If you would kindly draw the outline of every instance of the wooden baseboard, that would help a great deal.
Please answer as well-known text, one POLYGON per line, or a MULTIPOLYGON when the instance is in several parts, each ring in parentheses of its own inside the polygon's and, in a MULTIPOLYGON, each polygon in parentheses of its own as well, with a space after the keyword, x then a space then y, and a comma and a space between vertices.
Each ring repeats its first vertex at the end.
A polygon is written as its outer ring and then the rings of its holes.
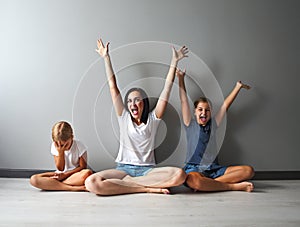
MULTIPOLYGON (((300 180, 300 171, 257 171, 254 176, 253 180, 300 180)), ((21 169, 0 169, 0 177, 5 178, 30 178, 32 175, 45 172, 50 172, 55 170, 41 170, 21 169)))

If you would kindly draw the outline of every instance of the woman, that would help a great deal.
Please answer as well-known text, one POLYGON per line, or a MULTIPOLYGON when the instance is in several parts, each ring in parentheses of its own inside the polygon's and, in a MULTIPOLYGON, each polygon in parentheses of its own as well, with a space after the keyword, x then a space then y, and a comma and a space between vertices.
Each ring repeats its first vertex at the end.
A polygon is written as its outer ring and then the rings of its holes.
POLYGON ((109 42, 105 46, 100 38, 97 43, 97 52, 104 60, 109 87, 115 111, 117 115, 120 128, 120 143, 119 152, 116 161, 118 164, 116 169, 105 170, 94 174, 87 178, 85 184, 88 191, 100 195, 110 195, 147 192, 170 194, 168 188, 180 185, 185 181, 186 175, 182 169, 174 167, 164 167, 154 168, 155 163, 154 154, 154 140, 159 123, 165 111, 168 101, 175 76, 176 67, 178 63, 182 58, 187 57, 188 49, 184 46, 178 50, 173 49, 173 54, 170 67, 163 90, 155 107, 150 113, 149 110, 149 101, 145 92, 139 88, 130 89, 126 95, 123 104, 113 70, 109 54, 109 42))

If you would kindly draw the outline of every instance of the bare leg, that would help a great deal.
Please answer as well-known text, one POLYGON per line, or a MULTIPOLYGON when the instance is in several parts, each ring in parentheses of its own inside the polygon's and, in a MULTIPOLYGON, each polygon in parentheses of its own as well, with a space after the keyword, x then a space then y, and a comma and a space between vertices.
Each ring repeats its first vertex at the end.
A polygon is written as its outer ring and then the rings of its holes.
POLYGON ((226 183, 236 183, 251 179, 254 175, 254 171, 252 167, 250 166, 244 165, 242 166, 230 166, 228 167, 223 175, 215 179, 215 180, 226 183))
POLYGON ((171 187, 178 186, 184 183, 186 176, 185 172, 180 168, 174 167, 159 167, 151 170, 147 175, 138 177, 134 177, 126 176, 126 178, 125 179, 129 181, 134 182, 140 185, 144 185, 150 187, 168 188, 171 187))
POLYGON ((131 181, 123 180, 128 175, 125 172, 114 169, 109 169, 93 174, 86 179, 85 184, 87 190, 93 193, 100 195, 114 195, 134 193, 141 193, 145 192, 158 193, 165 193, 164 189, 144 186, 131 181))
POLYGON ((46 173, 38 174, 31 176, 30 181, 31 185, 33 185, 33 186, 43 190, 62 191, 84 191, 86 190, 84 185, 78 186, 74 186, 66 184, 55 179, 51 178, 56 173, 52 172, 48 172, 46 173))
POLYGON ((61 182, 63 182, 65 184, 73 186, 83 186, 85 181, 87 177, 93 174, 94 173, 90 170, 88 169, 84 169, 79 172, 72 174, 71 176, 61 182))
POLYGON ((250 192, 254 189, 252 183, 248 182, 234 183, 226 183, 215 180, 210 178, 204 177, 201 173, 195 172, 190 172, 187 177, 187 178, 186 182, 188 186, 196 191, 208 191, 206 192, 213 191, 227 191, 231 190, 238 191, 245 191, 250 192))

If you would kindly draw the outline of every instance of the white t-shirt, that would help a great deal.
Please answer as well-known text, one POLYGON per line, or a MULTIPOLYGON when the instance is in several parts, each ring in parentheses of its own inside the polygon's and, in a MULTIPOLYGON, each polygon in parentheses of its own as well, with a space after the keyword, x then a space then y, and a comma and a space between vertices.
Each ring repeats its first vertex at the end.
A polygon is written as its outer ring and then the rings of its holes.
POLYGON ((142 165, 155 165, 154 149, 155 145, 155 138, 156 132, 160 122, 160 119, 156 118, 155 111, 150 112, 148 118, 147 124, 143 123, 139 125, 135 124, 132 120, 129 112, 123 109, 122 115, 118 117, 118 119, 120 130, 120 145, 118 155, 116 159, 116 162, 124 164, 142 165))
MULTIPOLYGON (((65 163, 65 167, 63 171, 61 172, 64 172, 72 170, 79 166, 79 159, 86 151, 87 153, 87 148, 84 144, 77 140, 73 140, 72 146, 71 146, 70 150, 65 151, 64 153, 65 163)), ((58 152, 54 144, 54 142, 52 142, 51 149, 51 154, 57 156, 58 156, 58 152)))

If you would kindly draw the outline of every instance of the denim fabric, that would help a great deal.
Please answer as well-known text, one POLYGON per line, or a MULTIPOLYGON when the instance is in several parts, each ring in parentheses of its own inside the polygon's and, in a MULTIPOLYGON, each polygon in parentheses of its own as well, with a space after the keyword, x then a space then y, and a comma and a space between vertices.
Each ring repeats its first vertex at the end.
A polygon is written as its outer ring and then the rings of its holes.
POLYGON ((117 167, 115 168, 118 170, 124 171, 125 172, 129 175, 133 177, 144 176, 154 168, 155 167, 151 165, 149 166, 140 166, 128 164, 124 164, 118 163, 117 167))
POLYGON ((184 170, 187 174, 191 172, 199 172, 203 174, 206 177, 214 179, 223 175, 224 175, 225 171, 226 171, 227 167, 219 165, 214 163, 207 168, 208 169, 202 170, 200 165, 196 164, 191 164, 187 163, 183 168, 184 170))

